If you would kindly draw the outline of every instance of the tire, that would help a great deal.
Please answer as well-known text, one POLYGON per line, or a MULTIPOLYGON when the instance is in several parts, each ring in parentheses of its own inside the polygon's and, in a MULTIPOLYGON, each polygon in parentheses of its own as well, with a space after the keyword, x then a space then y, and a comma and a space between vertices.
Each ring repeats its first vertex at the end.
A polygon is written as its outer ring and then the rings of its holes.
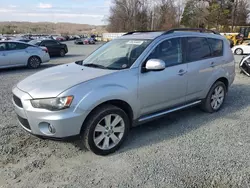
POLYGON ((242 55, 243 54, 243 50, 241 48, 237 48, 235 51, 235 54, 238 55, 242 55))
POLYGON ((34 69, 39 68, 41 63, 41 59, 40 58, 36 56, 33 56, 28 59, 28 63, 27 64, 28 68, 34 69))
POLYGON ((201 106, 202 110, 209 113, 213 113, 219 111, 223 105, 225 100, 227 90, 225 84, 223 82, 219 81, 217 81, 211 88, 207 95, 207 96, 203 101, 201 106), (217 96, 215 93, 219 91, 218 88, 222 89, 221 92, 220 91, 217 96), (218 105, 215 108, 215 103, 218 105), (213 102, 216 101, 218 101, 217 102, 213 102))
POLYGON ((80 143, 84 145, 87 149, 98 155, 107 155, 114 152, 121 146, 128 134, 130 126, 130 121, 127 114, 121 109, 115 106, 111 105, 103 105, 94 110, 87 119, 83 126, 83 130, 81 134, 81 139, 80 143), (120 121, 112 126, 112 124, 116 118, 120 121), (108 122, 110 120, 111 123, 110 126, 107 126, 106 121, 108 122), (112 127, 110 128, 108 130, 108 127, 112 127), (116 132, 119 130, 121 132, 116 132), (117 141, 117 143, 114 142, 117 141))
POLYGON ((66 50, 62 49, 60 51, 60 57, 64 57, 65 55, 65 51, 66 50))

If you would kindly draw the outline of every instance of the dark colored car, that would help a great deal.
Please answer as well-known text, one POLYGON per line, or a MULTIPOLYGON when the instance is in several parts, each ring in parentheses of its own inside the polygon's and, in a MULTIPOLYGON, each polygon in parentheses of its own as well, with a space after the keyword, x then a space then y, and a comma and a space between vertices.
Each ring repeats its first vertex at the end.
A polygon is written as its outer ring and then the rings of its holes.
POLYGON ((66 53, 68 53, 68 48, 66 44, 63 44, 55 40, 52 40, 49 39, 45 40, 33 40, 28 43, 39 46, 43 46, 47 47, 48 51, 51 57, 52 56, 58 56, 58 55, 62 57, 65 56, 66 53))

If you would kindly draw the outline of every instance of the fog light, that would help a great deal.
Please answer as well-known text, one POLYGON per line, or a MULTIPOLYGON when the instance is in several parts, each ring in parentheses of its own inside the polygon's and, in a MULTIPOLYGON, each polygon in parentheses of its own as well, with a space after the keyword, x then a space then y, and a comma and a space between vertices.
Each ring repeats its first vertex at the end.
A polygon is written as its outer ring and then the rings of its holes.
POLYGON ((55 133, 55 128, 50 124, 49 123, 48 128, 49 132, 53 134, 55 133))
POLYGON ((40 124, 38 125, 41 132, 47 136, 51 136, 55 134, 56 132, 56 130, 54 126, 47 122, 40 122, 42 123, 38 123, 40 124))

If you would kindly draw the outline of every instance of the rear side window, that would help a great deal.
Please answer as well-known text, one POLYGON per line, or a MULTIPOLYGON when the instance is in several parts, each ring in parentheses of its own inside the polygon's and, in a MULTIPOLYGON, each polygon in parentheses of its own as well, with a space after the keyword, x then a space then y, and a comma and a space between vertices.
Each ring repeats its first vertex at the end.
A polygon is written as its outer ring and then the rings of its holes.
POLYGON ((0 51, 5 51, 7 48, 6 43, 0 43, 0 51))
POLYGON ((8 43, 8 50, 20 50, 25 49, 31 45, 20 43, 8 43))
POLYGON ((207 39, 209 44, 210 45, 213 57, 223 56, 223 41, 218 39, 215 39, 209 38, 207 39))
POLYGON ((197 37, 190 37, 188 38, 187 39, 187 62, 197 61, 200 60, 205 59, 207 58, 212 57, 211 54, 210 48, 206 39, 207 38, 197 37))

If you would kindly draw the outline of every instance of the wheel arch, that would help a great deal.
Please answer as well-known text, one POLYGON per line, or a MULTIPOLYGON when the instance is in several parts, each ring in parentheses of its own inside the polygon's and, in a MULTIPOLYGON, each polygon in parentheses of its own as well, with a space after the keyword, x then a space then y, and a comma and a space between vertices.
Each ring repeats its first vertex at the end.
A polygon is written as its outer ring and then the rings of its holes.
POLYGON ((83 131, 85 126, 84 125, 85 121, 86 123, 89 117, 93 114, 95 110, 104 105, 111 104, 109 105, 113 105, 121 109, 127 114, 130 121, 130 126, 132 126, 134 117, 134 114, 132 108, 126 101, 119 99, 111 99, 113 100, 109 100, 101 103, 96 106, 89 112, 84 121, 81 128, 81 132, 83 131))

